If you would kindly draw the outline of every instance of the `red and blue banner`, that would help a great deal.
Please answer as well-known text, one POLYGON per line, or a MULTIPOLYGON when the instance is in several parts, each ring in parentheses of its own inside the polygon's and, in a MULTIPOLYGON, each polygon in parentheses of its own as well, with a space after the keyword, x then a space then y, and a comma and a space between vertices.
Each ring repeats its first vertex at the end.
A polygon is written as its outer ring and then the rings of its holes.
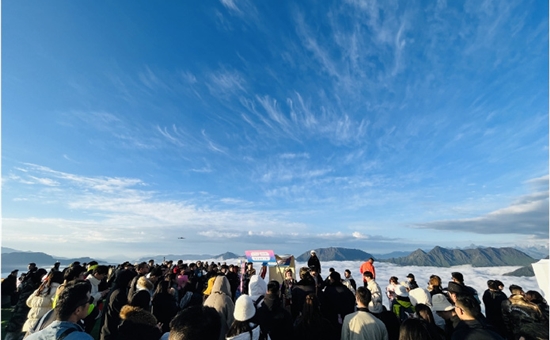
POLYGON ((248 250, 244 252, 246 256, 248 261, 251 262, 260 263, 270 265, 275 265, 277 264, 277 260, 275 256, 275 254, 273 250, 248 250))

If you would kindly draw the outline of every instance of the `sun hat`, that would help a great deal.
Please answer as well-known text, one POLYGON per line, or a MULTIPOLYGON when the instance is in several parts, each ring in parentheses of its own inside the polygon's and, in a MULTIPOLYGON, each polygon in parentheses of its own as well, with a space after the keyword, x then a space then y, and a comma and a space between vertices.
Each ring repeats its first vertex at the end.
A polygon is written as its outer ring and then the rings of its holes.
POLYGON ((234 315, 235 320, 240 321, 246 321, 250 319, 255 316, 256 310, 252 300, 250 296, 244 294, 239 296, 235 303, 235 307, 233 317, 234 315))
POLYGON ((452 305, 443 294, 436 294, 432 296, 432 309, 437 312, 438 311, 449 311, 453 309, 454 308, 452 305))
POLYGON ((406 287, 402 285, 399 285, 395 287, 395 291, 396 295, 403 297, 408 297, 409 295, 409 294, 406 287))

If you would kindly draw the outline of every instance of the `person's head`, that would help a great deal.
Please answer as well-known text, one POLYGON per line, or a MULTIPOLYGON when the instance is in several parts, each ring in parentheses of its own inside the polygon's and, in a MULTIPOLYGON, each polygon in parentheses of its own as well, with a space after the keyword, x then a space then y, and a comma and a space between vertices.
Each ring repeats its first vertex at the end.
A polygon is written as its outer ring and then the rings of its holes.
POLYGON ((248 262, 247 265, 247 269, 252 269, 253 267, 253 262, 248 262))
POLYGON ((307 321, 316 319, 321 317, 320 309, 319 300, 316 294, 312 293, 311 293, 306 296, 304 304, 302 310, 302 315, 303 319, 307 321))
POLYGON ((414 274, 410 273, 406 276, 409 282, 415 281, 415 277, 414 274))
POLYGON ((334 271, 329 274, 329 279, 331 284, 340 283, 341 281, 341 276, 339 272, 334 271))
POLYGON ((155 294, 168 294, 169 292, 170 286, 170 282, 165 280, 163 280, 159 282, 155 290, 155 294))
POLYGON ((374 258, 370 257, 368 260, 368 263, 369 261, 372 265, 374 262, 374 258))
POLYGON ((101 280, 102 280, 108 275, 109 267, 104 265, 98 265, 93 269, 92 274, 96 279, 101 280))
POLYGON ((299 275, 301 280, 307 279, 306 278, 311 276, 311 274, 309 272, 309 268, 305 267, 302 267, 301 266, 299 275))
POLYGON ((425 320, 427 322, 431 324, 435 325, 435 322, 432 311, 429 306, 426 305, 421 303, 417 303, 415 307, 415 311, 418 317, 425 320))
POLYGON ((495 286, 499 289, 498 290, 502 291, 504 288, 504 283, 499 280, 495 280, 494 282, 495 286))
POLYGON ((398 285, 399 283, 398 278, 394 276, 392 276, 391 278, 390 276, 389 283, 391 284, 398 285))
POLYGON ((214 308, 205 306, 195 305, 196 306, 191 306, 179 312, 170 322, 170 327, 169 340, 216 340, 219 338, 221 329, 221 318, 214 308))
POLYGON ((453 281, 459 284, 463 284, 464 282, 464 278, 462 274, 463 273, 457 272, 452 272, 451 274, 452 278, 452 282, 453 281))
POLYGON ((452 312, 454 309, 453 305, 447 299, 444 294, 436 294, 432 296, 432 310, 434 311, 440 316, 445 319, 449 319, 452 315, 452 312))
POLYGON ((315 277, 317 274, 317 269, 315 265, 311 265, 313 266, 310 266, 309 271, 311 276, 315 277))
POLYGON ((363 276, 367 282, 369 282, 374 279, 373 273, 369 271, 365 271, 363 274, 363 276))
POLYGON ((293 277, 293 273, 292 269, 288 268, 289 269, 286 269, 284 273, 285 273, 285 279, 292 279, 293 277))
POLYGON ((17 277, 19 270, 16 269, 14 270, 9 274, 12 276, 13 276, 17 277))
POLYGON ((154 288, 154 284, 148 279, 144 276, 141 276, 137 281, 136 288, 139 290, 145 290, 152 291, 154 288))
POLYGON ((310 254, 312 257, 316 257, 316 252, 313 250, 311 250, 310 254))
POLYGON ((423 319, 413 318, 406 319, 401 325, 399 332, 399 340, 411 340, 432 339, 429 332, 427 323, 423 319))
POLYGON ((86 272, 85 268, 78 264, 67 268, 64 272, 64 280, 67 282, 82 278, 83 274, 87 273, 86 272))
POLYGON ((329 268, 329 273, 331 273, 335 271, 336 270, 332 267, 329 268))
POLYGON ((88 313, 91 285, 87 282, 80 281, 78 282, 74 282, 68 283, 59 295, 55 309, 57 320, 62 321, 70 321, 75 323, 86 317, 88 313))
POLYGON ((344 274, 345 278, 350 278, 351 276, 351 271, 349 269, 345 269, 344 274))
POLYGON ((267 285, 267 293, 273 295, 278 295, 279 293, 280 286, 279 282, 275 280, 271 280, 267 285))
POLYGON ((372 299, 371 291, 364 287, 360 286, 358 286, 356 292, 356 301, 358 306, 364 308, 368 306, 372 299))
POLYGON ((428 284, 429 282, 429 286, 433 288, 432 289, 436 287, 440 287, 441 285, 441 278, 439 276, 435 275, 431 275, 428 284))
POLYGON ((453 302, 453 304, 456 300, 456 295, 459 294, 463 294, 466 292, 465 291, 464 287, 460 284, 456 282, 452 281, 450 281, 447 288, 448 294, 451 299, 453 302))
POLYGON ((136 270, 139 275, 144 275, 148 273, 149 271, 149 266, 147 262, 142 262, 138 264, 136 270))
POLYGON ((118 273, 115 279, 115 284, 116 282, 117 287, 123 288, 127 288, 134 277, 137 275, 135 271, 126 269, 124 269, 119 272, 118 273))
POLYGON ((512 295, 524 295, 524 291, 523 291, 522 287, 521 287, 517 285, 513 284, 509 286, 509 289, 512 295))
POLYGON ((471 320, 477 318, 480 313, 480 308, 477 302, 474 297, 468 294, 461 293, 457 293, 456 296, 455 307, 455 311, 458 317, 462 320, 471 320))
POLYGON ((155 262, 154 259, 150 259, 148 262, 149 267, 153 267, 155 262))
POLYGON ((243 322, 248 321, 253 318, 256 313, 255 307, 251 297, 248 295, 244 294, 238 297, 235 303, 234 316, 234 320, 243 322))
POLYGON ((29 271, 33 271, 37 269, 37 267, 35 263, 31 262, 32 263, 29 263, 27 268, 28 268, 29 271))
POLYGON ((542 295, 537 291, 531 290, 530 290, 525 293, 525 298, 527 301, 534 302, 534 301, 546 303, 546 301, 542 295))

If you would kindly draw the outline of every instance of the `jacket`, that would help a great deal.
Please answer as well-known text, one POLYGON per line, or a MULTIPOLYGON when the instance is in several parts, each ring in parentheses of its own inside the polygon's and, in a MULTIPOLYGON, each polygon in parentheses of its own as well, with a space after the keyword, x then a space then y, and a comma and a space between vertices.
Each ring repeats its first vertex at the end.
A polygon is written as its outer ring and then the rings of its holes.
POLYGON ((341 340, 388 340, 388 333, 385 324, 377 318, 372 315, 364 309, 361 309, 356 312, 347 315, 344 319, 341 334, 341 340))
POLYGON ((31 335, 26 338, 26 340, 52 340, 60 338, 64 333, 69 334, 63 339, 68 340, 93 340, 93 337, 86 333, 82 327, 74 323, 67 321, 55 321, 44 329, 31 335))
MULTIPOLYGON (((373 278, 376 279, 376 275, 374 266, 373 265, 373 264, 368 261, 365 261, 360 267, 360 271, 362 275, 365 271, 369 271, 373 274, 373 278)), ((363 280, 365 283, 364 277, 363 280)))
POLYGON ((323 315, 335 328, 339 332, 341 331, 342 321, 346 315, 353 313, 355 310, 355 304, 356 302, 354 294, 340 282, 335 282, 325 288, 324 294, 324 304, 321 300, 321 311, 323 315))
POLYGON ((52 303, 53 299, 60 284, 58 283, 52 283, 48 294, 48 288, 45 288, 42 293, 37 296, 37 289, 27 298, 26 303, 30 309, 27 315, 27 319, 23 326, 23 332, 27 332, 31 328, 33 328, 43 315, 53 308, 52 303))
POLYGON ((483 323, 478 320, 461 320, 456 327, 452 335, 451 339, 454 340, 505 340, 499 334, 490 329, 483 323))
POLYGON ((382 295, 379 286, 375 280, 370 280, 368 283, 367 287, 371 293, 371 301, 368 306, 369 311, 376 314, 380 313, 384 311, 384 307, 382 301, 382 295))
POLYGON ((157 326, 157 320, 152 314, 142 309, 142 308, 125 305, 120 312, 121 322, 118 328, 118 339, 123 340, 159 340, 162 334, 161 331, 157 326))
POLYGON ((204 306, 212 307, 217 311, 220 316, 221 320, 220 340, 223 340, 229 328, 232 324, 234 320, 233 312, 234 313, 235 306, 231 297, 231 288, 229 280, 224 276, 217 276, 214 282, 211 293, 204 303, 204 306))
POLYGON ((262 304, 257 310, 255 317, 259 324, 262 335, 268 335, 273 340, 285 340, 291 338, 293 330, 293 322, 291 314, 283 306, 282 300, 278 297, 272 294, 266 294, 262 304))

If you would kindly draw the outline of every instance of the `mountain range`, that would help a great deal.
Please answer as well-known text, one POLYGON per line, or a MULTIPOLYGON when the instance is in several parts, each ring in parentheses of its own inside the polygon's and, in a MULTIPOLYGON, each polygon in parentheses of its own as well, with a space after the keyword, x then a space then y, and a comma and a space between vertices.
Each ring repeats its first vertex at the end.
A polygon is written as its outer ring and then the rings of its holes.
POLYGON ((427 266, 446 267, 469 264, 475 267, 502 266, 525 266, 537 261, 525 253, 513 248, 494 248, 490 247, 486 248, 464 249, 448 249, 437 246, 428 252, 419 249, 404 257, 392 258, 380 261, 392 263, 404 266, 412 265, 421 266, 427 266))
MULTIPOLYGON (((320 261, 355 261, 366 260, 369 258, 374 256, 361 250, 335 247, 330 247, 328 248, 322 248, 314 249, 316 254, 320 261)), ((310 255, 310 251, 308 251, 295 258, 296 260, 301 262, 305 262, 309 259, 310 255)))
MULTIPOLYGON (((536 262, 532 257, 514 248, 492 248, 448 249, 437 246, 428 252, 419 249, 405 256, 398 256, 408 253, 396 252, 384 256, 371 254, 361 250, 337 247, 321 248, 315 249, 320 261, 364 261, 371 257, 381 262, 386 262, 404 266, 425 266, 446 267, 469 264, 475 267, 502 266, 527 266, 509 274, 510 275, 533 276, 530 264, 536 262), (396 257, 385 258, 392 255, 396 257)), ((64 266, 76 261, 89 262, 93 259, 88 257, 74 258, 70 259, 57 257, 41 252, 24 252, 9 248, 2 247, 1 264, 4 272, 17 268, 26 268, 29 262, 34 262, 45 267, 58 261, 64 266)), ((177 261, 178 259, 191 260, 198 260, 213 259, 217 261, 224 261, 232 259, 244 259, 244 257, 231 252, 227 252, 219 255, 197 254, 173 255, 175 254, 148 256, 137 259, 133 262, 148 261, 153 258, 158 263, 166 259, 177 261)), ((300 262, 306 262, 310 256, 310 250, 295 258, 300 262)), ((107 260, 94 259, 99 262, 115 264, 120 262, 114 260, 107 260)))

